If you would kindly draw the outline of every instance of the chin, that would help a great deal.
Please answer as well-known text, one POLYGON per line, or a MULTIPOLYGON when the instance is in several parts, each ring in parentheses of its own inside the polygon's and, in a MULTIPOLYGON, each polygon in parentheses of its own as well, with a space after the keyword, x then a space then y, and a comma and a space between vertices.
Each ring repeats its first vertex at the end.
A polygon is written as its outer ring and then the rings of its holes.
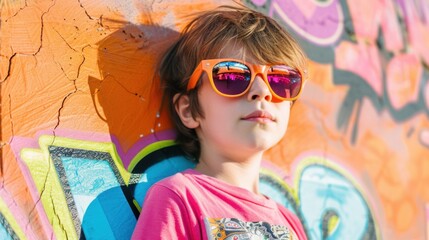
MULTIPOLYGON (((278 141, 275 141, 271 140, 269 141, 256 141, 252 143, 249 144, 249 148, 253 149, 257 151, 265 151, 276 145, 278 141)), ((259 140, 261 140, 260 138, 259 140)))

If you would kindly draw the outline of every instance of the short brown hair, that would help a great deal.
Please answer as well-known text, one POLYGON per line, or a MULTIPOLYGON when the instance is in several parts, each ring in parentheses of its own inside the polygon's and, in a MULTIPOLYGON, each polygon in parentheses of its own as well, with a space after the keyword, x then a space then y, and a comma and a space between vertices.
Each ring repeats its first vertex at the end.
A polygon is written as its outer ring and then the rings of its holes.
POLYGON ((224 46, 230 43, 237 43, 247 51, 251 53, 254 58, 262 63, 283 63, 300 70, 304 72, 306 68, 306 58, 304 52, 290 34, 271 18, 260 13, 242 6, 238 7, 232 6, 221 6, 215 9, 197 14, 194 19, 187 24, 177 40, 164 55, 160 65, 160 77, 165 89, 164 97, 168 104, 172 120, 177 132, 176 142, 180 145, 186 154, 198 161, 200 154, 200 146, 198 138, 194 129, 190 129, 184 126, 175 109, 178 100, 173 101, 175 94, 188 95, 192 114, 194 118, 198 116, 205 117, 198 103, 198 86, 191 91, 187 92, 187 84, 192 73, 201 60, 217 58, 224 46))

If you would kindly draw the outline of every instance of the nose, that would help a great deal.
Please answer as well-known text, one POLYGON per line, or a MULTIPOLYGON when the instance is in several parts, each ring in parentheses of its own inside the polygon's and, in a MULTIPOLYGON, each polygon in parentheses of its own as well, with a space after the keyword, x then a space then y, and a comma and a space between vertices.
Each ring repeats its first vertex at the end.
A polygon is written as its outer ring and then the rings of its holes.
POLYGON ((271 101, 272 99, 272 95, 267 84, 262 78, 260 75, 257 75, 254 80, 251 86, 247 96, 249 101, 256 100, 262 100, 271 101))

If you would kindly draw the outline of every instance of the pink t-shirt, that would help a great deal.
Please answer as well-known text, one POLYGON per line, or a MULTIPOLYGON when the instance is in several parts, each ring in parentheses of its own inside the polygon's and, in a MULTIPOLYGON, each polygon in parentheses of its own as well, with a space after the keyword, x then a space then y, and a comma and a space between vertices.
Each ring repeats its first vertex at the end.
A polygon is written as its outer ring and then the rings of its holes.
POLYGON ((153 185, 147 193, 144 204, 133 235, 133 239, 236 239, 254 239, 250 237, 265 236, 261 239, 291 239, 307 240, 303 228, 298 218, 288 210, 272 200, 249 191, 226 183, 217 179, 200 173, 191 169, 178 173, 153 185))

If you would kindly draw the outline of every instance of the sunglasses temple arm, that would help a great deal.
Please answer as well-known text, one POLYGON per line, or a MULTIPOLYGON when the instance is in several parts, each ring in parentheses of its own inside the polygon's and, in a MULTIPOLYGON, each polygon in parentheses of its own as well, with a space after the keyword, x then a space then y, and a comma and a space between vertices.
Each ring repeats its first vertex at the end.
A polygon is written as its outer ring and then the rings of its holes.
POLYGON ((202 70, 201 63, 200 63, 192 74, 189 80, 187 87, 187 91, 191 90, 191 89, 195 88, 196 85, 198 81, 202 74, 203 68, 202 70))

